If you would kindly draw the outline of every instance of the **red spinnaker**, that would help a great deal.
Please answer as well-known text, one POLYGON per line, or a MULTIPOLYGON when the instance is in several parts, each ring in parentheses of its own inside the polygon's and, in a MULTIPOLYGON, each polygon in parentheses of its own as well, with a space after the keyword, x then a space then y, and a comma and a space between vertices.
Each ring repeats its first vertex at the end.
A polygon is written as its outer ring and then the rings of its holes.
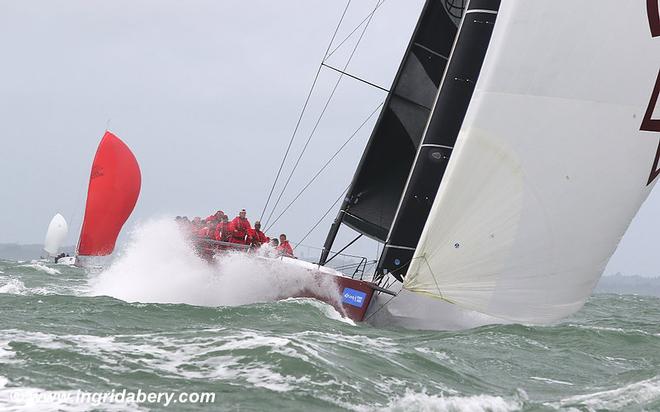
POLYGON ((132 212, 139 196, 141 184, 141 174, 137 160, 126 144, 113 134, 106 131, 98 147, 92 166, 86 204, 85 214, 78 247, 78 254, 85 256, 104 256, 112 253, 114 249, 116 240, 122 227, 132 212))

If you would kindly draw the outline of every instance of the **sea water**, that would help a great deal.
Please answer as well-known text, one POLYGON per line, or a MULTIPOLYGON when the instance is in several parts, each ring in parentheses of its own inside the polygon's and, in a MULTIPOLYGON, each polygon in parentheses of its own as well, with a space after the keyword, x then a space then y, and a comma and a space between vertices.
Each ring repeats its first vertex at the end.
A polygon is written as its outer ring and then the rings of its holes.
POLYGON ((288 410, 549 411, 660 410, 660 299, 640 296, 594 295, 581 312, 553 326, 506 325, 485 327, 457 332, 415 331, 400 329, 379 329, 347 320, 330 306, 311 299, 289 299, 270 303, 272 297, 299 286, 301 275, 237 254, 211 265, 197 258, 173 225, 156 222, 141 229, 111 267, 96 275, 78 268, 37 262, 0 261, 0 410, 224 410, 241 411, 288 410), (182 394, 214 394, 211 402, 185 402, 178 397, 182 394), (171 402, 140 399, 139 394, 172 394, 171 402), (120 397, 100 399, 103 393, 120 397))

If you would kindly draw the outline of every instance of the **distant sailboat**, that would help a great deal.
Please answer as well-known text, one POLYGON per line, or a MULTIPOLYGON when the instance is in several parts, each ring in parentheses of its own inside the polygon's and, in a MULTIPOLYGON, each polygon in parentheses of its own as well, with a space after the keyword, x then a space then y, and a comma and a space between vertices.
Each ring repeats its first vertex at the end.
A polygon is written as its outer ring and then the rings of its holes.
POLYGON ((141 189, 141 173, 137 160, 127 145, 111 132, 106 131, 98 147, 92 166, 89 183, 84 217, 77 249, 78 262, 84 266, 91 260, 86 258, 98 256, 107 256, 113 252, 117 238, 123 226, 135 207, 141 189))
POLYGON ((48 227, 44 242, 44 250, 48 255, 49 257, 54 258, 58 256, 60 248, 61 248, 66 240, 68 233, 68 226, 64 217, 58 213, 51 220, 48 227))

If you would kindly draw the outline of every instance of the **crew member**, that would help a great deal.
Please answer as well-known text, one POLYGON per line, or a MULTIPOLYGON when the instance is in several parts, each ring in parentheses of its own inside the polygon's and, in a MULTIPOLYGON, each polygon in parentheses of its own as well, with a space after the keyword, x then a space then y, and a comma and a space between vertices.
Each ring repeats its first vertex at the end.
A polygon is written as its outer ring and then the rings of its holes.
POLYGON ((249 229, 247 233, 247 241, 250 246, 257 248, 264 244, 268 243, 271 240, 260 230, 261 226, 260 221, 255 221, 254 229, 249 229))
POLYGON ((237 217, 236 217, 230 222, 231 240, 229 240, 233 243, 242 244, 246 244, 246 239, 248 231, 251 227, 250 223, 246 217, 246 213, 245 209, 242 209, 237 217))
POLYGON ((207 221, 209 222, 202 222, 204 223, 197 233, 198 238, 203 238, 205 239, 210 237, 213 233, 211 229, 213 225, 211 221, 207 221))
POLYGON ((221 221, 221 219, 224 214, 224 212, 220 210, 219 210, 205 219, 208 221, 213 221, 217 223, 221 221))
POLYGON ((295 257, 293 253, 293 250, 285 234, 281 234, 279 237, 279 245, 277 248, 278 253, 283 256, 291 257, 295 257))
POLYGON ((227 216, 223 214, 220 221, 215 228, 214 238, 218 241, 229 242, 231 234, 230 228, 230 224, 227 216))

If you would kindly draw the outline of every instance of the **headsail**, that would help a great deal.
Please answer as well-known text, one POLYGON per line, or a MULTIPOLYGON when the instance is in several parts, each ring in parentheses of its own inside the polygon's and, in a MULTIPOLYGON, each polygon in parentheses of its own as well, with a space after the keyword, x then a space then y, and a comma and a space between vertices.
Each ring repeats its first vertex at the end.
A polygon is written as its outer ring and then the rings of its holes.
POLYGON ((123 225, 130 215, 137 201, 141 184, 141 174, 136 158, 127 146, 120 139, 107 130, 100 143, 95 156, 91 172, 84 219, 78 246, 78 254, 84 256, 102 256, 110 254, 114 249, 116 240, 123 225))
POLYGON ((384 243, 388 233, 435 98, 457 30, 458 20, 456 16, 462 12, 462 8, 455 6, 449 1, 427 0, 409 45, 378 120, 370 138, 336 222, 330 232, 326 246, 328 251, 341 222, 359 232, 384 243))
POLYGON ((51 220, 48 227, 44 242, 44 250, 52 257, 56 256, 59 250, 62 246, 68 234, 68 226, 64 217, 58 213, 51 220))
POLYGON ((657 101, 652 101, 660 67, 660 38, 654 38, 647 21, 657 22, 657 0, 622 4, 614 1, 588 1, 569 4, 552 0, 514 0, 503 2, 479 81, 451 159, 404 283, 405 289, 442 298, 457 305, 508 320, 535 323, 552 322, 576 311, 585 303, 619 241, 655 182, 647 184, 656 153, 660 128, 648 130, 642 125, 647 113, 658 119, 657 101))

